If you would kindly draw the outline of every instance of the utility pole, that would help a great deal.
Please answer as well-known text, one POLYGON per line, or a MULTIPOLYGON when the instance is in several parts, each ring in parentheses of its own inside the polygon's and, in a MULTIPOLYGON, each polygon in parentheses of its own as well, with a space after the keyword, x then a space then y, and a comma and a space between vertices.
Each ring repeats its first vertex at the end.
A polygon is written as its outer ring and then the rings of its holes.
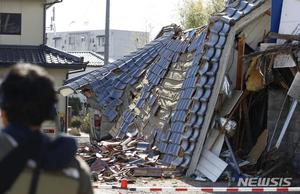
POLYGON ((104 61, 104 65, 107 65, 109 60, 109 33, 110 29, 109 31, 110 15, 110 0, 106 0, 106 15, 105 32, 105 46, 104 61))

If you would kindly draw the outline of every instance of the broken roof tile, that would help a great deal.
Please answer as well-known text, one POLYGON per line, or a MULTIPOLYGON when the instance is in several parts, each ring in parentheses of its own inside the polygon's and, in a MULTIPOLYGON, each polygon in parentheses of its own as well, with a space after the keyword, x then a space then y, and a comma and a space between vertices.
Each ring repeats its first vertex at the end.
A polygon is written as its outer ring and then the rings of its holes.
POLYGON ((171 125, 171 130, 172 132, 183 133, 184 127, 184 122, 180 122, 176 121, 178 122, 172 122, 171 125))
MULTIPOLYGON (((160 150, 163 154, 163 162, 167 164, 175 164, 184 168, 188 167, 195 148, 195 143, 198 139, 203 124, 206 117, 208 104, 215 86, 216 77, 219 67, 222 53, 232 26, 241 19, 244 15, 249 13, 262 2, 262 0, 252 1, 248 1, 240 0, 239 3, 230 4, 223 12, 212 17, 207 28, 203 28, 195 29, 184 32, 176 33, 175 27, 171 30, 161 33, 159 37, 143 48, 111 65, 109 70, 102 70, 96 73, 92 76, 83 77, 75 83, 71 82, 71 86, 75 90, 89 83, 96 95, 101 97, 101 106, 106 107, 112 106, 114 111, 118 103, 109 103, 110 100, 122 98, 121 92, 114 92, 113 90, 121 91, 127 89, 128 84, 141 83, 139 93, 135 98, 133 103, 137 103, 136 109, 143 109, 145 104, 150 105, 150 110, 144 110, 146 115, 138 115, 142 118, 150 117, 152 123, 156 121, 154 118, 160 119, 158 115, 163 115, 171 118, 161 123, 161 128, 154 126, 160 130, 157 142, 160 150), (161 87, 156 87, 167 80, 166 77, 174 66, 181 76, 178 87, 174 88, 180 95, 174 96, 167 94, 163 96, 157 91, 161 87), (178 156, 179 150, 177 144, 187 152, 183 156, 178 156), (161 99, 165 99, 163 104, 157 103, 161 99), (92 79, 98 79, 97 83, 92 79), (108 82, 106 79, 115 81, 108 82), (168 113, 173 113, 170 117, 168 113)), ((124 136, 128 128, 129 123, 124 122, 128 118, 122 113, 119 134, 124 136)), ((115 115, 107 110, 104 114, 109 114, 111 118, 115 115)), ((135 116, 135 111, 131 113, 135 116)), ((145 124, 149 121, 145 119, 145 124)))
POLYGON ((176 109, 177 110, 184 110, 184 111, 188 110, 191 103, 191 99, 180 99, 177 104, 176 109))

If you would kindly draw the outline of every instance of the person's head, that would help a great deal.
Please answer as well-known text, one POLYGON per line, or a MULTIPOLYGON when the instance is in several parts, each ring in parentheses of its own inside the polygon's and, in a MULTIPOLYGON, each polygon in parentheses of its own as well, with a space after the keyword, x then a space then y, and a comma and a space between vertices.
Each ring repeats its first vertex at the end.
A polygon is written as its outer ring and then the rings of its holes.
POLYGON ((36 126, 40 126, 43 121, 53 119, 55 111, 54 106, 57 101, 56 93, 54 87, 52 80, 45 70, 39 66, 28 64, 18 64, 13 66, 5 76, 3 81, 0 87, 0 106, 2 115, 8 124, 16 124, 28 127, 36 126))

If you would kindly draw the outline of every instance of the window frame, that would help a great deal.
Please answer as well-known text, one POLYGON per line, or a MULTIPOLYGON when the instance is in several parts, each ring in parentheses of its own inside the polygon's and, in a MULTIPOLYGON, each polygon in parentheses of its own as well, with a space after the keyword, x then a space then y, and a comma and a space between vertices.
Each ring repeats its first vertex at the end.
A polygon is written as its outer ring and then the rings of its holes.
POLYGON ((18 19, 19 23, 19 27, 20 27, 19 31, 15 33, 16 32, 12 33, 14 32, 4 32, 3 33, 2 28, 0 24, 0 35, 21 35, 22 33, 22 13, 14 13, 0 12, 0 21, 3 14, 4 15, 5 14, 6 15, 10 14, 8 15, 15 15, 19 17, 18 19))
POLYGON ((105 45, 105 35, 98 35, 96 36, 97 40, 97 45, 100 47, 104 47, 105 45))
POLYGON ((75 36, 70 35, 69 37, 69 41, 68 44, 71 45, 75 45, 76 42, 75 37, 75 36))

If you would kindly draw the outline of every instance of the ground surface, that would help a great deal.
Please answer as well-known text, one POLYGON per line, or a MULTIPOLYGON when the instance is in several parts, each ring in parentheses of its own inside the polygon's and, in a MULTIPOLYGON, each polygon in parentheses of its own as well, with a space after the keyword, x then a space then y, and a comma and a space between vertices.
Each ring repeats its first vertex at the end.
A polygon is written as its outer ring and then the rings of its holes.
MULTIPOLYGON (((194 187, 192 188, 203 187, 227 187, 229 186, 227 182, 220 182, 214 183, 207 181, 209 182, 204 182, 196 181, 190 178, 163 179, 145 178, 138 178, 132 183, 128 183, 128 188, 151 187, 151 188, 160 187, 166 187, 170 188, 179 187, 184 188, 188 187, 189 188, 194 187)), ((96 185, 100 187, 101 188, 95 188, 94 190, 95 194, 123 194, 127 193, 130 194, 134 193, 134 194, 157 193, 161 193, 168 194, 175 193, 174 191, 152 192, 138 190, 140 191, 132 191, 117 189, 112 189, 109 187, 113 186, 120 187, 120 183, 118 182, 113 182, 109 183, 94 183, 94 185, 96 185), (105 186, 102 189, 101 186, 105 186)), ((84 143, 88 143, 89 141, 89 135, 87 134, 82 133, 81 136, 71 136, 73 137, 77 140, 78 144, 84 143)), ((179 193, 186 193, 197 194, 206 193, 208 192, 203 192, 197 191, 193 192, 189 191, 190 192, 176 192, 179 193)), ((265 192, 263 193, 267 193, 271 194, 270 192, 265 192)), ((294 192, 290 192, 288 193, 292 193, 294 192)))
MULTIPOLYGON (((163 179, 143 178, 137 178, 134 183, 130 184, 129 182, 128 187, 130 188, 134 188, 145 187, 149 187, 153 188, 158 187, 182 187, 180 188, 190 187, 211 186, 214 184, 210 183, 206 183, 204 184, 200 182, 189 179, 163 179)), ((96 189, 95 192, 97 194, 104 193, 108 194, 117 193, 140 193, 138 194, 146 193, 150 193, 152 192, 146 191, 139 191, 141 190, 135 191, 127 191, 115 189, 116 190, 110 189, 96 189)), ((103 185, 113 185, 120 186, 120 183, 108 183, 104 184, 100 184, 103 185)), ((174 193, 174 191, 164 191, 162 192, 154 192, 157 193, 174 193)), ((194 192, 179 192, 182 193, 203 193, 198 191, 194 192)), ((217 183, 217 185, 224 186, 224 184, 217 183)))
MULTIPOLYGON (((188 188, 195 187, 193 188, 200 187, 228 187, 227 183, 223 183, 201 182, 193 180, 188 178, 176 179, 163 179, 143 178, 139 178, 132 184, 128 184, 129 189, 130 188, 149 187, 177 187, 181 188, 188 187, 188 188)), ((95 189, 95 194, 100 194, 104 193, 107 194, 126 194, 124 193, 133 194, 159 193, 163 193, 166 194, 176 193, 173 191, 154 192, 144 191, 131 191, 116 189, 95 189)), ((175 192, 184 194, 186 193, 197 194, 207 193, 208 192, 193 191, 195 192, 190 191, 188 192, 175 192)), ((107 184, 100 183, 100 188, 102 184, 103 185, 107 186, 114 185, 119 187, 121 183, 105 183, 107 184)), ((274 192, 273 193, 269 192, 265 192, 263 193, 273 194, 274 192)), ((288 192, 291 193, 296 193, 294 192, 288 192)))

